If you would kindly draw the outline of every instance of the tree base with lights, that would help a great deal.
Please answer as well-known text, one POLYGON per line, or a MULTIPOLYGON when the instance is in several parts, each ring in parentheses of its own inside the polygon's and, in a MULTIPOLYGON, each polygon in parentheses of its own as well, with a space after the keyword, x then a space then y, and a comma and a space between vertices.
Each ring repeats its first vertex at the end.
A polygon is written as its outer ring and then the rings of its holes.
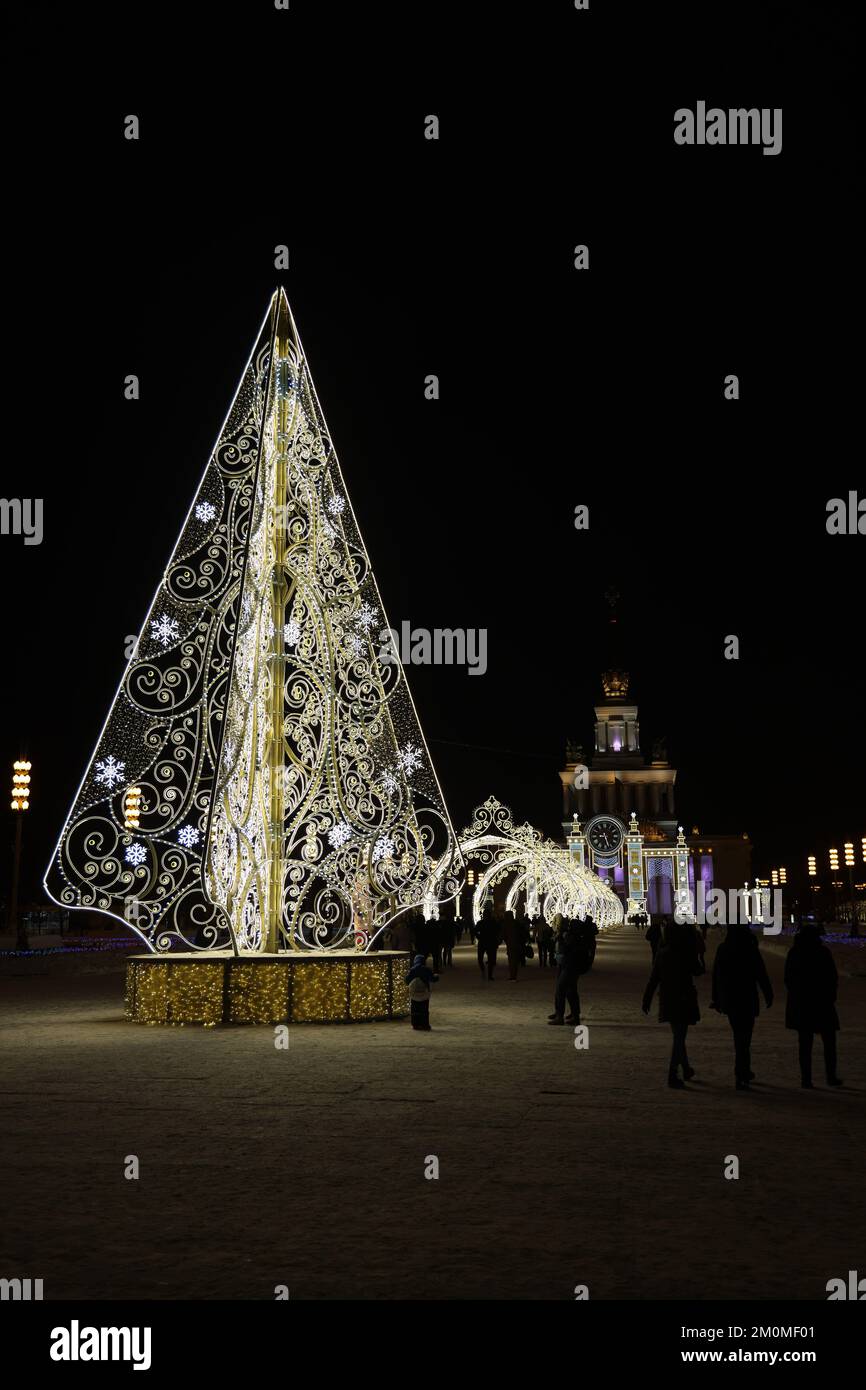
POLYGON ((214 952, 205 957, 191 953, 173 953, 165 958, 152 954, 130 957, 126 968, 126 1016, 135 1023, 172 1025, 265 1024, 357 1022, 405 1018, 410 1010, 405 976, 410 964, 409 953, 394 951, 367 953, 347 951, 311 951, 303 952, 260 953, 240 957, 228 952, 214 952))

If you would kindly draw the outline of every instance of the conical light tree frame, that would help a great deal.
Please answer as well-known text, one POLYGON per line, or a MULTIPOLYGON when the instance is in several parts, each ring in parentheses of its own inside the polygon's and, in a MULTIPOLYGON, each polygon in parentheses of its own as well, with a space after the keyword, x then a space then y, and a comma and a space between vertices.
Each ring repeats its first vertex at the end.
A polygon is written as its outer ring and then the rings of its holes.
POLYGON ((398 655, 381 638, 389 625, 284 291, 275 293, 251 357, 59 840, 45 886, 61 905, 100 911, 128 921, 154 951, 184 950, 252 952, 374 946, 381 928, 403 910, 420 904, 428 916, 457 891, 461 855, 398 655))

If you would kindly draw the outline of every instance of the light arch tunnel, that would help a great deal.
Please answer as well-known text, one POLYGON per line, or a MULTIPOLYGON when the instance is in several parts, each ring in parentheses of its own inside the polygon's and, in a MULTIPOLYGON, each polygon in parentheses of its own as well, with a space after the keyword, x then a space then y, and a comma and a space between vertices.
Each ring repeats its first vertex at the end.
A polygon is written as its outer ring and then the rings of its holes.
MULTIPOLYGON (((528 846, 517 839, 504 834, 486 833, 460 840, 460 850, 467 868, 478 865, 477 882, 472 886, 471 908, 473 921, 480 921, 484 902, 497 884, 509 883, 506 898, 506 910, 531 918, 543 917, 550 924, 558 913, 567 918, 592 918, 601 930, 623 922, 623 907, 619 898, 601 878, 577 865, 568 851, 554 844, 528 846)), ((438 917, 438 897, 432 889, 424 915, 438 917)), ((445 868, 435 871, 433 880, 445 868)))

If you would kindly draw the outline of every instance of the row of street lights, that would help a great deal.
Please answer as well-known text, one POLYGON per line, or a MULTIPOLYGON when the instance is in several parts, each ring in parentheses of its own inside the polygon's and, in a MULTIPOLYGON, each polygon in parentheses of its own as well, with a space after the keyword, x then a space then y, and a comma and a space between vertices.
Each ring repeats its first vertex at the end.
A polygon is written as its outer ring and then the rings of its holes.
POLYGON ((28 942, 26 932, 18 917, 18 904, 22 837, 23 815, 29 808, 31 791, 31 761, 24 759, 14 760, 11 796, 11 810, 16 813, 16 826, 12 881, 10 897, 8 927, 9 931, 15 934, 16 950, 28 950, 28 942))
MULTIPOLYGON (((842 856, 848 873, 851 910, 851 935, 859 936, 855 891, 854 877, 855 859, 855 849, 854 842, 844 842, 842 849, 842 856)), ((828 852, 830 873, 834 875, 840 872, 840 856, 838 848, 830 848, 828 852)), ((810 879, 817 879, 817 856, 809 855, 807 859, 807 871, 810 879)), ((838 889, 843 887, 843 880, 832 879, 831 884, 834 890, 834 897, 838 902, 838 889)), ((866 835, 861 840, 861 865, 866 865, 866 835)), ((813 884, 813 889, 817 891, 819 885, 813 884)))

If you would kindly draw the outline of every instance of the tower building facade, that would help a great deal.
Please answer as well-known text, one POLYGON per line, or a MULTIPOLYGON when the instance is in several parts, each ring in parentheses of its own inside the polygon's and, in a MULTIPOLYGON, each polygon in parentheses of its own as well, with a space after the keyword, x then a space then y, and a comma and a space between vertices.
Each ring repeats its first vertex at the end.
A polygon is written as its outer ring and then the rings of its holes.
POLYGON ((631 694, 629 673, 620 662, 602 672, 601 697, 594 708, 594 739, 591 757, 585 758, 582 744, 568 744, 565 767, 561 770, 563 833, 569 850, 579 864, 600 874, 623 900, 627 918, 641 912, 669 916, 688 902, 695 904, 698 887, 741 890, 751 873, 751 844, 746 834, 702 834, 694 825, 688 834, 678 818, 675 791, 677 771, 669 762, 664 739, 654 741, 649 758, 642 751, 638 705, 631 694))

